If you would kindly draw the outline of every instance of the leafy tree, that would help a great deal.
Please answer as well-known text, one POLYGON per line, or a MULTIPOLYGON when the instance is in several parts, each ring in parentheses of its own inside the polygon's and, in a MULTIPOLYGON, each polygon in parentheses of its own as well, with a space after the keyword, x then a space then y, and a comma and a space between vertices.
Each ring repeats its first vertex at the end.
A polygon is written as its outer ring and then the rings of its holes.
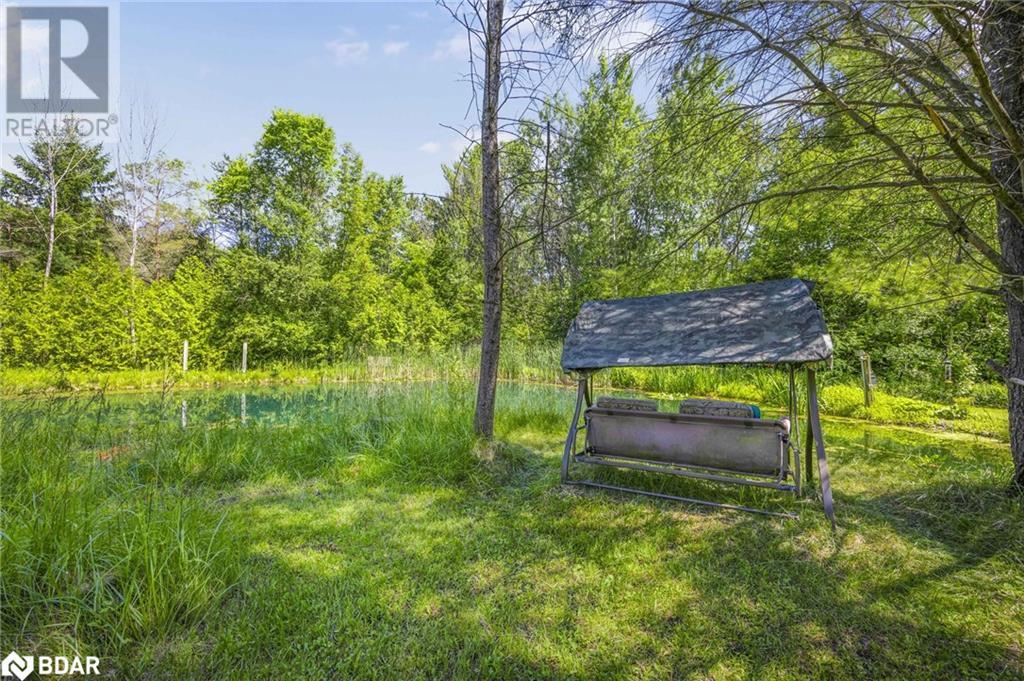
POLYGON ((199 185, 188 177, 188 168, 183 161, 157 153, 141 161, 124 163, 119 166, 113 201, 118 229, 125 235, 117 249, 128 269, 152 280, 168 276, 185 257, 202 249, 204 240, 199 230, 200 221, 195 206, 199 185))
POLYGON ((331 216, 329 210, 336 169, 334 133, 322 118, 279 109, 274 111, 251 155, 232 159, 226 158, 215 166, 218 176, 210 187, 212 216, 215 222, 232 236, 237 247, 250 249, 260 255, 298 261, 314 254, 329 242, 331 216))
MULTIPOLYGON (((572 3, 555 1, 549 9, 560 10, 559 26, 565 27, 562 45, 583 45, 638 18, 656 18, 657 31, 632 49, 634 55, 664 67, 691 61, 707 52, 726 62, 737 75, 735 101, 768 127, 770 142, 799 137, 808 126, 820 125, 824 137, 858 152, 838 154, 827 164, 790 164, 792 188, 762 192, 760 201, 809 193, 836 195, 883 189, 884 203, 929 205, 928 235, 933 249, 952 247, 976 263, 1006 307, 1009 324, 1009 366, 991 362, 1009 386, 1013 489, 1024 492, 1024 203, 1021 169, 1024 165, 1024 67, 1024 9, 1019 1, 962 2, 946 1, 863 2, 731 0, 700 2, 605 0, 572 3)), ((921 225, 912 224, 909 231, 923 237, 921 225)))
POLYGON ((318 333, 321 323, 324 284, 319 267, 308 264, 265 258, 243 249, 236 249, 223 255, 217 262, 217 277, 219 284, 212 304, 216 315, 217 325, 214 331, 217 346, 230 357, 238 356, 243 341, 248 341, 253 350, 253 357, 266 361, 307 361, 324 358, 322 335, 318 333))
POLYGON ((426 212, 433 238, 433 247, 430 258, 429 279, 437 297, 451 316, 454 326, 453 337, 464 343, 479 337, 481 326, 481 302, 483 298, 482 263, 479 208, 480 204, 480 155, 478 147, 472 146, 465 150, 454 164, 441 167, 448 187, 444 196, 428 204, 426 212))
POLYGON ((79 133, 74 118, 57 121, 50 127, 40 126, 25 154, 15 155, 12 161, 15 172, 4 170, 0 187, 0 215, 8 248, 22 259, 42 267, 45 280, 52 274, 69 271, 74 265, 91 259, 109 247, 111 234, 103 213, 103 200, 115 175, 108 167, 109 159, 99 144, 89 144, 79 133))

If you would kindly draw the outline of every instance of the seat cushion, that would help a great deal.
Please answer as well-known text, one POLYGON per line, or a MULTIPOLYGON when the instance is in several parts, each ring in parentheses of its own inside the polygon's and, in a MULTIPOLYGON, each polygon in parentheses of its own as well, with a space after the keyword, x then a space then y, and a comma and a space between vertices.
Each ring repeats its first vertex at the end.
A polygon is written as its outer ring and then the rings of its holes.
POLYGON ((597 406, 602 408, 632 411, 653 412, 657 412, 657 403, 652 400, 623 398, 604 396, 597 397, 597 406))
POLYGON ((761 411, 758 406, 738 402, 706 399, 687 399, 680 402, 679 413, 683 414, 694 415, 724 416, 742 418, 761 418, 761 411))

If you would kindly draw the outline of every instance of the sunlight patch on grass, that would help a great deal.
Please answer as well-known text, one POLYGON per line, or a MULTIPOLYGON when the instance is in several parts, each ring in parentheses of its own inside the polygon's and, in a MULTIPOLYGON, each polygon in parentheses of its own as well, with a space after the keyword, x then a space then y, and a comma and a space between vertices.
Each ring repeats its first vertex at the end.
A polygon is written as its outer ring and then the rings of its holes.
POLYGON ((473 399, 465 384, 322 391, 288 415, 251 416, 247 423, 214 414, 182 428, 167 405, 118 411, 115 400, 86 407, 43 405, 45 412, 6 410, 3 424, 3 615, 2 646, 37 652, 72 650, 101 654, 120 676, 251 678, 650 678, 879 678, 1010 677, 1021 674, 1020 602, 1024 602, 1024 511, 1001 491, 1010 465, 1006 446, 965 436, 945 437, 832 420, 825 423, 841 530, 833 536, 816 500, 786 501, 775 494, 608 471, 608 479, 719 500, 795 508, 801 517, 786 521, 594 490, 566 489, 557 484, 560 447, 572 394, 556 388, 503 385, 498 426, 503 439, 486 462, 475 455, 469 417, 473 399), (107 593, 107 585, 132 586, 132 611, 82 594, 107 593))

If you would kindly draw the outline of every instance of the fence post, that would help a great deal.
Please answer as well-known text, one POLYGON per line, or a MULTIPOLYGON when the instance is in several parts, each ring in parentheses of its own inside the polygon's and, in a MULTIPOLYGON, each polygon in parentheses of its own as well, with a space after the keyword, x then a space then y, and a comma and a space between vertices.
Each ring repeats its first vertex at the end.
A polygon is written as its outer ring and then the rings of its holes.
POLYGON ((189 347, 189 341, 185 339, 183 343, 182 360, 182 371, 187 373, 188 369, 189 347))
POLYGON ((247 370, 247 357, 248 345, 247 341, 243 341, 242 345, 241 366, 241 372, 246 374, 247 370))
POLYGON ((865 352, 861 352, 860 357, 862 384, 864 395, 865 406, 871 407, 873 403, 873 378, 870 355, 865 352))

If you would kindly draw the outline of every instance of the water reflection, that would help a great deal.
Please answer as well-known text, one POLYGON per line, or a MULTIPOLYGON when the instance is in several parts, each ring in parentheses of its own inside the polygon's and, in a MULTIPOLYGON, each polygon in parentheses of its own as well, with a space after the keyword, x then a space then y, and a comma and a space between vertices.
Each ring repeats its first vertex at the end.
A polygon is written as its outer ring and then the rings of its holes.
MULTIPOLYGON (((10 398, 1 400, 5 419, 12 423, 23 420, 82 426, 87 421, 96 431, 129 433, 160 422, 187 429, 213 426, 274 425, 323 420, 337 420, 347 414, 360 413, 364 419, 393 421, 405 418, 405 411, 421 405, 428 411, 455 408, 471 413, 475 391, 470 383, 421 382, 232 388, 173 392, 31 398, 10 398)), ((825 440, 834 469, 852 466, 864 472, 871 467, 879 475, 887 468, 908 465, 920 469, 956 461, 962 464, 991 462, 994 449, 1008 461, 1005 445, 984 439, 966 436, 944 436, 888 426, 824 419, 825 440)), ((544 441, 560 437, 570 418, 574 394, 571 389, 550 386, 503 383, 499 391, 498 421, 505 431, 545 433, 544 441)), ((660 409, 674 409, 675 403, 665 402, 660 409)), ((906 470, 896 478, 907 478, 906 470)))
MULTIPOLYGON (((392 416, 400 399, 436 403, 431 398, 441 394, 448 403, 471 408, 475 389, 469 384, 418 382, 414 383, 381 383, 321 384, 305 386, 278 386, 176 391, 164 393, 138 393, 75 395, 22 398, 0 398, 6 417, 57 422, 87 419, 95 423, 126 429, 159 422, 171 422, 186 429, 215 424, 225 426, 254 423, 273 425, 298 421, 328 419, 345 411, 370 409, 383 416, 392 416)), ((522 400, 559 411, 571 411, 574 393, 556 387, 504 384, 499 394, 499 407, 522 400)))
MULTIPOLYGON (((247 394, 243 392, 239 397, 239 406, 238 413, 239 419, 242 424, 246 423, 248 419, 247 398, 247 394)), ((188 400, 182 399, 180 406, 180 424, 183 429, 188 427, 189 413, 188 400)), ((227 413, 228 408, 216 410, 222 413, 227 413)), ((204 422, 214 422, 218 419, 205 419, 204 422)), ((271 413, 278 413, 282 409, 274 409, 271 413)), ((283 407, 283 404, 279 404, 278 407, 283 407)))

